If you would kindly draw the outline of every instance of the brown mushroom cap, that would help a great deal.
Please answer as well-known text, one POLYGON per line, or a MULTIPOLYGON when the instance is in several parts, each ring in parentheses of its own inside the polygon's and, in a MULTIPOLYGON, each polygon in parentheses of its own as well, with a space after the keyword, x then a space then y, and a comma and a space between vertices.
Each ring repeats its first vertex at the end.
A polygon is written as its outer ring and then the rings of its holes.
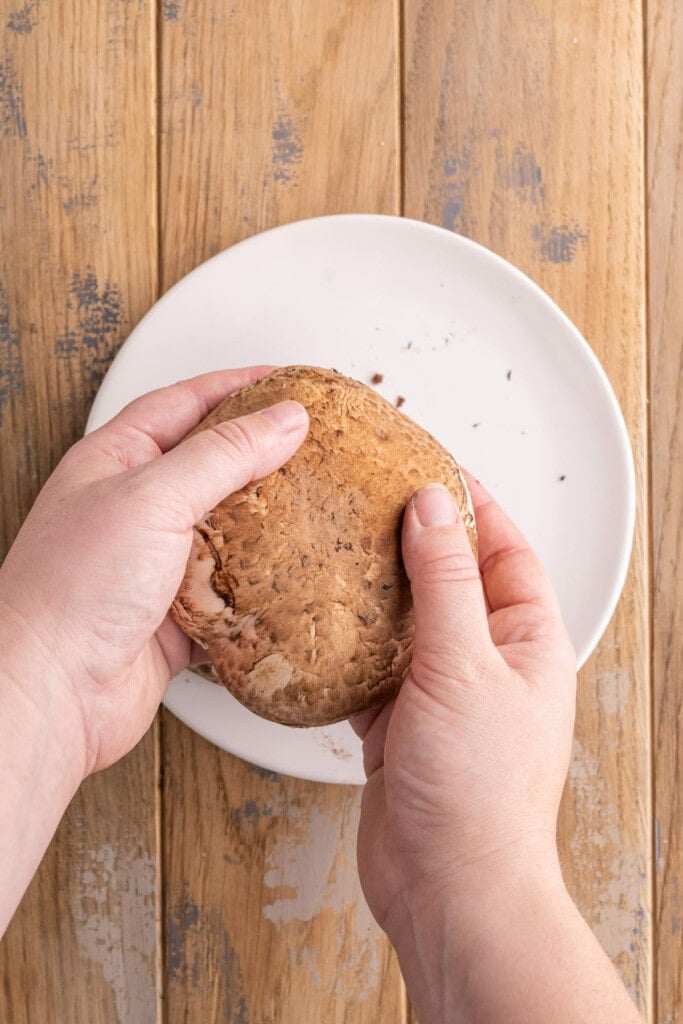
POLYGON ((411 590, 401 561, 400 538, 403 510, 412 493, 425 482, 440 481, 449 488, 464 518, 472 548, 476 551, 476 533, 471 503, 463 475, 451 455, 429 434, 368 387, 331 370, 296 365, 278 370, 225 400, 198 429, 293 398, 308 408, 311 430, 298 452, 278 471, 226 498, 196 525, 186 573, 173 606, 173 616, 186 633, 205 647, 219 678, 237 699, 261 716, 290 726, 325 725, 382 703, 396 693, 409 667, 413 632, 411 590))

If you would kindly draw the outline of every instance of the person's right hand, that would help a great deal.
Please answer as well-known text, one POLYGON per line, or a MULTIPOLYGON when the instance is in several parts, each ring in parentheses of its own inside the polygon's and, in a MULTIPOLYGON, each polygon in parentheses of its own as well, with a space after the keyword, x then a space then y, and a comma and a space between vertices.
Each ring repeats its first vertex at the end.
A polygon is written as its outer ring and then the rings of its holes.
POLYGON ((575 705, 576 660, 550 580, 521 534, 479 484, 470 479, 479 537, 479 566, 470 549, 464 525, 447 490, 438 484, 422 488, 407 506, 403 530, 403 556, 414 599, 415 631, 412 665, 396 699, 380 710, 356 717, 353 725, 363 738, 366 775, 358 840, 358 864, 363 890, 374 915, 395 946, 421 1024, 445 1021, 576 1021, 637 1020, 633 1007, 567 894, 561 877, 555 837, 558 809, 570 758, 575 705), (564 987, 576 967, 580 986, 583 962, 589 975, 598 964, 602 1002, 575 1003, 564 987), (566 970, 555 986, 542 965, 548 950, 566 970), (535 971, 543 990, 536 1000, 531 979, 535 971))
POLYGON ((415 638, 411 669, 394 703, 355 721, 363 737, 367 777, 359 843, 360 869, 371 908, 382 925, 388 919, 398 893, 418 881, 448 878, 469 885, 472 875, 513 857, 534 859, 554 849, 557 812, 569 762, 574 713, 576 662, 554 592, 541 564, 512 523, 479 484, 470 479, 479 539, 479 567, 472 553, 464 525, 448 492, 437 484, 419 490, 406 509, 403 533, 404 562, 411 583, 415 614, 415 638))

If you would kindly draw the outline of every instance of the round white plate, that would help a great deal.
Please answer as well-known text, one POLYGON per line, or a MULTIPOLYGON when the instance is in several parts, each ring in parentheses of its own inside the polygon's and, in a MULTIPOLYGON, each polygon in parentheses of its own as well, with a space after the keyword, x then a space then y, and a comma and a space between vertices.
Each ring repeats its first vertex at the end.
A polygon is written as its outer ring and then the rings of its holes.
MULTIPOLYGON (((487 486, 524 531, 551 574, 581 665, 595 646, 615 608, 627 571, 634 523, 635 489, 632 455, 624 421, 609 382, 587 343, 554 303, 522 273, 486 249, 447 230, 402 218, 349 214, 298 222, 260 234, 214 257, 179 282, 140 322, 113 362, 94 403, 87 429, 101 425, 131 399, 149 390, 211 369, 257 363, 314 364, 335 368, 366 383, 380 373, 379 391, 393 403, 402 395, 404 411, 432 433, 487 486)), ((321 781, 362 783, 361 747, 347 723, 322 729, 292 729, 267 722, 248 712, 224 690, 186 671, 172 683, 164 702, 182 721, 223 748, 268 769, 321 781)))

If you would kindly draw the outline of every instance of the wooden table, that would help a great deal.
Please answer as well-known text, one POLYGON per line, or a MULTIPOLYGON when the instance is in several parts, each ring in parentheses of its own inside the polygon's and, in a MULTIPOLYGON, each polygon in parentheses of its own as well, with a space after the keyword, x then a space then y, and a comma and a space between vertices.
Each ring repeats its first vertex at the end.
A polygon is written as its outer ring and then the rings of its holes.
MULTIPOLYGON (((586 336, 610 375, 628 421, 636 459, 639 500, 632 569, 618 611, 580 679, 576 745, 561 820, 561 848, 569 886, 649 1021, 683 1022, 681 927, 683 672, 681 594, 683 439, 680 431, 683 253, 683 5, 675 0, 161 0, 0 0, 0 464, 4 545, 8 546, 50 469, 81 432, 97 385, 122 340, 159 295, 199 262, 250 234, 300 217, 348 211, 404 213, 471 236, 519 265, 557 300, 586 336)), ((255 768, 219 751, 164 713, 132 755, 81 787, 0 950, 1 1022, 229 1022, 233 1024, 356 1024, 413 1020, 393 954, 374 925, 360 894, 353 860, 360 791, 301 782, 255 768)))

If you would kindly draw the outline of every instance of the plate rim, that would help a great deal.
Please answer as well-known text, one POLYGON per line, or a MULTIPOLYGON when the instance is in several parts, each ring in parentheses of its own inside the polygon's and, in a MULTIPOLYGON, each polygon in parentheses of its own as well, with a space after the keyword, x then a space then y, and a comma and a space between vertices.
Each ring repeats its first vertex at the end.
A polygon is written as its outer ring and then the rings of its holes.
MULTIPOLYGON (((352 758, 348 763, 349 774, 345 777, 321 779, 314 769, 308 770, 300 769, 295 772, 285 771, 270 760, 267 753, 257 762, 246 756, 233 750, 228 750, 219 743, 202 727, 189 726, 184 720, 167 702, 168 694, 168 689, 162 701, 164 707, 188 728, 197 733, 209 742, 235 757, 248 763, 280 775, 298 778, 308 781, 330 785, 343 785, 362 786, 366 781, 363 770, 362 759, 360 767, 362 779, 357 778, 357 773, 353 770, 356 763, 352 758)), ((176 683, 182 684, 184 676, 189 675, 193 677, 192 682, 197 680, 208 685, 217 685, 208 681, 188 667, 182 670, 169 684, 176 683)), ((344 771, 340 769, 340 775, 344 775, 344 771)))

